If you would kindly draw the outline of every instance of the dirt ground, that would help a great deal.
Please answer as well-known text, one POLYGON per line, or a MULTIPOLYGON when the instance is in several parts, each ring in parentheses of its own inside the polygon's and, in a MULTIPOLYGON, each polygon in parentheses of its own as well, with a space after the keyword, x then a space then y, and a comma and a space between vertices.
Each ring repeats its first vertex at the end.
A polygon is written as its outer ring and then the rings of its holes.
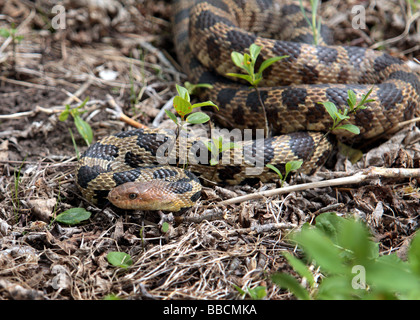
MULTIPOLYGON (((366 221, 384 254, 397 251, 404 257, 405 247, 419 224, 419 179, 376 179, 369 183, 309 190, 227 206, 215 218, 213 204, 227 198, 277 187, 276 183, 229 187, 206 188, 201 200, 165 233, 160 229, 158 216, 152 212, 132 213, 110 207, 98 208, 83 200, 75 185, 76 153, 69 129, 73 132, 78 149, 84 151, 87 147, 70 119, 62 123, 58 117, 67 104, 74 108, 89 96, 82 116, 92 127, 95 140, 130 127, 113 113, 119 105, 126 116, 149 126, 164 104, 176 94, 175 85, 187 80, 177 62, 171 35, 171 6, 169 1, 107 1, 105 7, 96 7, 94 1, 0 0, 0 28, 12 29, 14 25, 22 39, 14 45, 9 36, 0 38, 0 299, 103 299, 112 295, 125 299, 244 299, 233 285, 243 289, 267 286, 267 299, 294 299, 290 294, 271 283, 268 276, 277 271, 294 273, 280 253, 296 249, 283 238, 289 232, 314 219, 318 214, 328 211, 357 216, 366 221), (53 220, 56 215, 72 207, 84 207, 93 214, 87 222, 68 227, 53 220), (119 251, 131 254, 134 264, 125 269, 117 268, 108 263, 106 256, 109 251, 119 251), (64 29, 53 28, 53 6, 58 3, 64 6, 66 17, 64 29)), ((420 26, 419 11, 409 5, 411 1, 345 1, 331 0, 322 2, 320 13, 325 23, 333 28, 337 43, 379 48, 405 60, 420 59, 420 26), (366 29, 353 29, 351 7, 361 3, 366 9, 366 29)), ((363 158, 355 165, 337 154, 313 176, 293 177, 291 184, 341 177, 370 166, 383 166, 393 168, 420 168, 420 132, 416 125, 407 125, 403 131, 365 147, 363 158)))

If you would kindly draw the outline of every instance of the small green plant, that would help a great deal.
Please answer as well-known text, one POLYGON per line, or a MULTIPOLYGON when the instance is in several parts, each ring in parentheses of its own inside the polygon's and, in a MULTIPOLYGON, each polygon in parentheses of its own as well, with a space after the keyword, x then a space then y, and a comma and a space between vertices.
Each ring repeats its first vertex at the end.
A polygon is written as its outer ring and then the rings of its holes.
POLYGON ((317 102, 323 105, 332 119, 334 124, 329 129, 330 133, 331 132, 338 129, 342 129, 346 130, 355 134, 360 134, 360 129, 356 126, 352 124, 341 124, 350 118, 348 114, 355 113, 359 110, 365 109, 367 108, 366 104, 375 100, 368 98, 374 88, 371 88, 367 94, 363 95, 361 100, 357 101, 356 95, 353 90, 348 90, 348 97, 347 101, 349 108, 345 108, 344 110, 338 110, 335 104, 331 102, 317 102))
POLYGON ((238 145, 233 142, 228 142, 224 143, 223 140, 223 136, 219 136, 218 138, 209 139, 209 140, 203 142, 209 151, 210 151, 211 157, 209 161, 210 165, 215 167, 214 168, 213 175, 211 179, 209 180, 213 180, 214 177, 218 170, 220 163, 219 155, 224 152, 228 150, 230 150, 239 147, 238 145))
POLYGON ((12 63, 13 69, 15 68, 16 64, 16 58, 17 44, 21 42, 24 38, 24 36, 22 35, 17 35, 17 30, 13 22, 10 29, 4 28, 0 28, 0 36, 1 36, 5 38, 11 37, 12 39, 12 47, 13 59, 12 63))
POLYGON ((192 113, 193 109, 196 108, 206 106, 212 106, 218 108, 212 101, 208 101, 199 103, 192 104, 190 101, 190 92, 184 87, 176 85, 176 89, 179 95, 174 98, 173 104, 176 111, 181 117, 181 123, 179 123, 177 118, 170 110, 164 110, 168 116, 178 127, 183 128, 183 123, 198 124, 205 123, 209 121, 210 117, 206 114, 202 112, 198 112, 192 113))
POLYGON ((378 243, 371 240, 372 236, 364 223, 355 219, 340 217, 332 213, 323 213, 316 218, 314 226, 306 224, 302 227, 301 231, 290 234, 289 239, 300 247, 304 254, 304 259, 299 259, 287 252, 284 256, 292 267, 301 277, 306 279, 306 285, 302 285, 298 280, 289 274, 281 273, 272 274, 271 280, 280 287, 288 290, 300 299, 420 299, 420 233, 416 234, 411 243, 408 253, 408 261, 403 261, 397 257, 396 253, 385 255, 380 255, 378 243), (312 270, 307 266, 313 263, 323 275, 317 284, 312 270))
POLYGON ((317 13, 319 5, 319 0, 310 0, 311 12, 311 19, 308 17, 305 9, 303 5, 302 0, 300 0, 300 8, 303 15, 305 19, 312 31, 313 37, 313 44, 318 46, 320 38, 321 21, 319 18, 317 21, 317 13))
MULTIPOLYGON (((74 121, 77 130, 84 140, 88 146, 92 143, 93 139, 93 133, 91 128, 89 124, 80 117, 85 111, 80 110, 85 106, 89 99, 88 97, 78 106, 72 109, 69 104, 64 107, 66 108, 59 116, 59 120, 65 122, 68 118, 70 114, 74 121)), ((69 128, 75 147, 77 154, 77 149, 71 129, 69 128)))
MULTIPOLYGON (((323 105, 333 121, 332 125, 329 129, 321 138, 316 145, 312 150, 307 159, 311 158, 314 152, 322 141, 331 133, 336 130, 342 129, 350 132, 354 134, 360 134, 360 129, 356 126, 350 123, 342 124, 350 118, 349 114, 354 114, 359 110, 365 109, 367 108, 366 104, 375 100, 371 99, 368 99, 373 90, 373 86, 367 93, 363 95, 360 101, 357 100, 357 97, 353 90, 348 90, 347 92, 348 96, 347 101, 348 107, 346 107, 342 110, 338 110, 335 104, 331 102, 317 102, 323 105)), ((344 151, 346 156, 350 157, 353 163, 357 162, 363 154, 358 150, 353 149, 347 146, 340 142, 340 149, 344 151)))
POLYGON ((265 286, 258 286, 254 288, 247 288, 246 291, 241 288, 238 286, 234 285, 234 288, 243 296, 247 295, 253 300, 261 300, 265 298, 267 294, 265 286))
POLYGON ((26 156, 16 173, 16 169, 14 172, 14 187, 13 204, 13 208, 16 221, 17 223, 19 216, 20 203, 19 198, 19 185, 21 178, 21 172, 26 159, 26 156))
MULTIPOLYGON (((192 113, 193 109, 196 108, 206 106, 212 106, 218 109, 217 105, 210 101, 192 104, 190 100, 190 92, 184 87, 176 85, 176 89, 179 95, 174 97, 173 104, 176 111, 181 117, 181 121, 179 121, 176 115, 169 110, 165 110, 166 113, 171 120, 177 125, 178 131, 177 138, 182 130, 187 130, 184 124, 202 124, 207 122, 211 119, 208 115, 202 112, 196 112, 192 113)), ((185 158, 181 159, 179 160, 184 162, 185 158)), ((190 89, 194 87, 191 85, 190 89)))
POLYGON ((285 175, 283 176, 279 169, 276 167, 270 164, 268 164, 265 166, 276 172, 279 177, 280 177, 281 187, 283 187, 283 185, 287 177, 290 172, 298 170, 302 166, 303 162, 304 161, 290 161, 286 163, 285 168, 285 175))
POLYGON ((217 166, 219 163, 219 154, 224 152, 225 151, 238 147, 235 143, 231 142, 225 143, 223 141, 223 137, 219 135, 218 139, 214 138, 212 140, 204 141, 204 143, 209 151, 211 152, 211 158, 209 162, 211 166, 217 166))
POLYGON ((73 225, 78 224, 89 219, 92 213, 88 211, 83 208, 72 208, 65 211, 58 215, 55 219, 55 221, 69 225, 73 225))
POLYGON ((261 51, 262 47, 255 44, 251 44, 249 48, 249 54, 244 52, 244 54, 234 51, 231 54, 231 58, 234 64, 241 69, 245 71, 245 74, 233 73, 227 73, 228 76, 239 78, 247 81, 255 89, 260 104, 263 109, 264 116, 265 120, 265 136, 267 137, 269 132, 268 129, 268 123, 264 104, 262 100, 261 95, 258 89, 258 85, 263 78, 263 71, 274 63, 289 56, 276 56, 268 59, 262 62, 257 72, 255 72, 255 65, 258 57, 261 51))
POLYGON ((115 252, 109 252, 107 255, 107 259, 110 264, 116 267, 123 268, 127 268, 133 264, 132 258, 129 254, 122 252, 117 252, 113 251, 115 252))

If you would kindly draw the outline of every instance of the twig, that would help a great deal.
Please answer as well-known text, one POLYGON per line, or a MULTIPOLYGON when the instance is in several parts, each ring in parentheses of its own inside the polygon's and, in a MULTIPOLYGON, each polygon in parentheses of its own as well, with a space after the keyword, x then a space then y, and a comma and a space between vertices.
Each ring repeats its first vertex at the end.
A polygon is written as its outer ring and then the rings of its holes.
POLYGON ((304 184, 292 186, 265 191, 255 193, 226 200, 219 203, 220 206, 243 202, 249 200, 259 199, 264 197, 268 197, 282 194, 310 189, 352 184, 357 184, 366 181, 383 178, 409 178, 420 177, 420 169, 388 168, 371 167, 356 173, 352 176, 304 184))
POLYGON ((289 223, 269 223, 267 224, 261 225, 257 225, 247 228, 235 229, 228 232, 228 235, 241 234, 249 234, 254 233, 258 234, 265 233, 275 230, 282 229, 291 229, 296 228, 299 226, 297 224, 289 223))
POLYGON ((81 102, 80 99, 76 99, 81 96, 80 95, 86 91, 93 82, 93 80, 94 79, 90 78, 73 94, 65 90, 64 92, 70 96, 62 103, 65 105, 70 104, 75 100, 76 100, 80 103, 81 102))
POLYGON ((375 49, 385 45, 389 45, 390 44, 398 41, 403 39, 404 38, 408 35, 410 30, 411 24, 419 18, 420 18, 420 11, 410 17, 411 18, 407 21, 405 29, 402 34, 393 38, 378 42, 371 46, 370 47, 371 49, 375 49))
POLYGON ((106 108, 106 111, 112 114, 116 118, 136 128, 141 128, 145 129, 149 128, 147 126, 140 123, 127 116, 122 112, 122 108, 118 105, 112 96, 108 95, 107 96, 107 102, 115 109, 112 109, 106 108))
POLYGON ((38 84, 22 81, 11 79, 7 78, 3 76, 0 76, 0 80, 10 83, 15 84, 21 86, 29 87, 43 90, 49 89, 47 90, 53 90, 57 89, 55 87, 38 84))

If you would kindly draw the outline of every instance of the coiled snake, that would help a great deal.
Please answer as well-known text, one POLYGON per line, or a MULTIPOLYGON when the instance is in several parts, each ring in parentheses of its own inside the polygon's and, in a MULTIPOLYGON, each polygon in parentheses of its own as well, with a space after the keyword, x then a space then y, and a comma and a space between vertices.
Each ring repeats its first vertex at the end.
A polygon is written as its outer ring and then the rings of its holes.
MULTIPOLYGON (((95 203, 103 203, 107 199, 122 209, 162 210, 176 211, 192 206, 200 196, 201 185, 194 173, 216 182, 238 183, 248 178, 258 178, 265 181, 273 178, 274 174, 263 166, 270 163, 283 170, 286 162, 293 160, 304 160, 303 171, 310 172, 322 165, 332 147, 327 139, 321 139, 321 132, 331 127, 331 120, 320 101, 331 101, 341 108, 347 105, 347 90, 352 89, 359 97, 373 87, 369 107, 351 116, 350 122, 359 127, 361 132, 357 139, 367 139, 377 136, 402 121, 407 120, 420 113, 420 77, 400 60, 385 53, 358 47, 330 45, 328 30, 322 26, 320 45, 312 45, 313 37, 296 1, 244 1, 240 0, 208 1, 178 0, 174 2, 174 40, 178 58, 191 83, 211 83, 214 87, 203 91, 201 98, 211 100, 218 105, 220 110, 214 114, 220 123, 226 127, 244 129, 264 128, 264 116, 255 91, 244 85, 220 76, 230 72, 238 72, 231 61, 230 55, 232 51, 244 52, 253 43, 262 46, 260 57, 265 60, 274 56, 288 55, 286 59, 274 64, 264 72, 260 90, 271 132, 282 135, 263 140, 247 141, 226 152, 235 162, 211 167, 203 163, 194 163, 189 159, 188 170, 163 164, 158 159, 167 157, 171 150, 169 146, 174 137, 161 130, 141 129, 118 133, 107 137, 89 147, 79 160, 76 177, 77 183, 85 198, 95 203), (245 174, 246 169, 257 167, 260 158, 260 170, 245 174)), ((184 142, 184 147, 195 155, 211 156, 200 140, 184 142)), ((352 134, 345 131, 338 131, 338 139, 356 139, 352 134)))

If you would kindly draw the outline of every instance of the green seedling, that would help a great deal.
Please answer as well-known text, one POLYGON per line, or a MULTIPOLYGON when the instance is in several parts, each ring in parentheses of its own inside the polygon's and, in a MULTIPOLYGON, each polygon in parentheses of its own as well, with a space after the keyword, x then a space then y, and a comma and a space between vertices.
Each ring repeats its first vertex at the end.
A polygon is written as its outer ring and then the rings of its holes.
POLYGON ((68 105, 65 106, 66 109, 59 115, 59 120, 65 122, 68 118, 70 114, 74 121, 74 123, 79 133, 82 137, 88 146, 92 143, 93 139, 93 133, 91 128, 89 124, 80 117, 85 111, 80 110, 85 106, 89 99, 88 96, 78 107, 72 108, 68 105))
POLYGON ((239 294, 243 296, 247 295, 253 300, 261 300, 265 298, 267 294, 265 286, 258 286, 254 288, 247 288, 246 291, 236 285, 233 285, 235 289, 239 292, 239 294))
POLYGON ((287 162, 285 166, 285 175, 283 176, 279 169, 276 167, 270 164, 268 164, 265 166, 276 172, 279 177, 280 177, 281 187, 283 187, 283 185, 286 179, 290 172, 298 170, 302 166, 303 162, 304 161, 289 161, 291 162, 287 162))
POLYGON ((263 78, 263 71, 276 62, 289 56, 276 56, 268 59, 262 62, 257 72, 255 72, 255 65, 258 57, 261 51, 262 47, 255 44, 251 44, 249 48, 249 54, 245 53, 243 54, 235 51, 231 53, 231 58, 234 64, 245 72, 245 74, 235 73, 227 73, 228 76, 239 78, 247 81, 255 90, 257 94, 258 99, 263 111, 265 122, 265 136, 268 137, 269 132, 268 123, 265 106, 261 98, 261 95, 258 89, 258 85, 263 78))
POLYGON ((332 213, 323 213, 316 218, 314 226, 306 223, 301 230, 291 233, 288 238, 293 244, 297 244, 303 254, 304 258, 300 259, 289 253, 283 255, 293 268, 306 282, 301 283, 293 276, 283 273, 276 273, 272 275, 271 280, 280 287, 288 290, 299 299, 420 299, 420 233, 415 235, 408 250, 408 261, 403 261, 397 257, 396 253, 385 255, 380 255, 378 243, 372 241, 373 237, 364 223, 353 218, 340 217, 332 213), (321 273, 323 277, 314 277, 313 270, 321 273), (315 269, 309 266, 315 264, 315 269))
POLYGON ((206 106, 212 106, 218 109, 217 105, 215 105, 212 101, 208 101, 199 103, 192 104, 190 101, 190 94, 188 90, 184 87, 176 85, 176 89, 179 95, 175 97, 173 102, 176 112, 180 115, 181 119, 181 124, 178 121, 177 117, 169 110, 164 110, 168 116, 174 123, 178 125, 182 125, 184 121, 191 124, 199 124, 208 122, 210 119, 210 117, 204 113, 198 112, 192 113, 193 109, 196 108, 206 106))
POLYGON ((24 36, 22 35, 17 35, 17 31, 18 31, 15 27, 14 23, 13 22, 10 29, 4 28, 0 28, 0 36, 6 38, 11 37, 12 39, 12 49, 13 59, 12 64, 14 69, 16 65, 16 60, 17 44, 21 42, 24 38, 24 36))
POLYGON ((310 0, 311 12, 311 19, 308 17, 302 2, 302 0, 300 0, 300 8, 303 15, 305 19, 312 31, 313 37, 313 43, 314 45, 318 45, 320 40, 321 20, 322 19, 318 18, 317 13, 319 5, 319 0, 310 0))
POLYGON ((329 128, 330 132, 335 130, 340 129, 346 130, 355 134, 360 134, 360 129, 356 126, 350 123, 346 124, 341 124, 350 118, 349 114, 355 113, 359 110, 365 109, 367 108, 366 104, 375 100, 371 99, 367 99, 372 92, 373 88, 371 88, 367 94, 363 95, 361 100, 357 101, 356 95, 353 90, 348 90, 348 97, 347 102, 349 107, 342 110, 338 110, 335 104, 331 102, 317 102, 323 105, 333 121, 333 125, 329 128))

